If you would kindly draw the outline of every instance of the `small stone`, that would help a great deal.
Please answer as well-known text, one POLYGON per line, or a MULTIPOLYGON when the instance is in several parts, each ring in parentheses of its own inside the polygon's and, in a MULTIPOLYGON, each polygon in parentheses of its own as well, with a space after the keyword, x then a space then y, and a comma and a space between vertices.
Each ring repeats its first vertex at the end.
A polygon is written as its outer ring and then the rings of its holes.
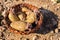
POLYGON ((2 40, 1 38, 0 40, 2 40))
POLYGON ((37 40, 38 39, 38 35, 37 35, 33 37, 33 40, 37 40))
POLYGON ((53 36, 52 37, 51 35, 50 40, 53 40, 53 36))
POLYGON ((46 9, 48 8, 48 5, 46 4, 42 6, 46 9))
POLYGON ((1 31, 0 34, 0 38, 2 34, 2 33, 1 31))
POLYGON ((1 5, 0 7, 0 11, 2 11, 3 7, 1 5))
POLYGON ((60 29, 60 24, 58 24, 58 29, 60 29))
POLYGON ((0 32, 3 32, 5 29, 3 26, 0 26, 0 32))
POLYGON ((50 33, 54 33, 52 30, 50 33))
POLYGON ((50 0, 52 1, 50 2, 57 3, 57 0, 50 0))
POLYGON ((10 39, 13 40, 15 39, 10 39))
POLYGON ((55 33, 58 33, 58 29, 55 29, 55 33))
POLYGON ((26 38, 22 38, 22 40, 28 40, 26 38))
POLYGON ((60 18, 58 22, 59 24, 60 22, 60 18))
POLYGON ((5 18, 7 15, 6 10, 5 9, 2 13, 2 14, 5 18))
POLYGON ((60 40, 60 38, 57 39, 60 40))

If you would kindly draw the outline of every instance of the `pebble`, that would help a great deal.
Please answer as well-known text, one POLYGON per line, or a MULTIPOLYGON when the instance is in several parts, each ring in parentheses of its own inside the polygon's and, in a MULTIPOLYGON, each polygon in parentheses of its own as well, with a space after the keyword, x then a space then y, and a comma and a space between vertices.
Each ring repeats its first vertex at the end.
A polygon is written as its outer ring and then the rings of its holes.
POLYGON ((22 38, 21 40, 28 40, 26 38, 22 38))
POLYGON ((3 26, 0 26, 0 32, 3 32, 5 29, 3 26))
POLYGON ((0 40, 2 40, 1 38, 0 40))
POLYGON ((60 29, 60 24, 58 24, 58 29, 60 29))
POLYGON ((60 38, 57 39, 60 40, 60 38))
POLYGON ((54 3, 54 4, 57 3, 57 0, 52 0, 50 1, 54 3))
POLYGON ((38 35, 37 35, 33 37, 33 40, 37 40, 38 39, 38 35))
POLYGON ((0 38, 2 36, 2 32, 0 32, 0 38))
POLYGON ((48 5, 46 3, 45 5, 44 3, 43 8, 48 9, 48 5))
POLYGON ((4 10, 2 13, 2 14, 5 18, 7 15, 6 16, 7 13, 6 12, 8 11, 4 10))
POLYGON ((0 7, 0 11, 2 11, 3 7, 1 5, 0 7))
POLYGON ((54 33, 52 30, 50 33, 54 33))
POLYGON ((51 35, 50 40, 53 40, 53 36, 52 37, 51 35))
POLYGON ((55 29, 55 33, 58 33, 58 29, 55 29))

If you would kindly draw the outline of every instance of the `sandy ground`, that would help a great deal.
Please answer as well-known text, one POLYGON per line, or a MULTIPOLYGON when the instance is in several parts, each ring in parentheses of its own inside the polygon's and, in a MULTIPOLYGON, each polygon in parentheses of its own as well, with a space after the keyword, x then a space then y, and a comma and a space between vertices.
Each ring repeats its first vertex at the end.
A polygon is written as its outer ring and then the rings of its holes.
MULTIPOLYGON (((17 34, 13 33, 8 30, 6 30, 6 28, 0 26, 0 40, 60 40, 60 32, 59 34, 60 30, 60 3, 54 3, 50 0, 0 0, 0 13, 1 13, 8 8, 9 8, 14 5, 21 3, 28 3, 33 5, 39 8, 43 7, 43 8, 51 11, 56 15, 58 16, 58 24, 56 30, 55 28, 53 32, 53 30, 48 32, 49 33, 43 34, 37 33, 33 33, 26 35, 17 34)), ((41 32, 42 32, 42 31, 41 30, 41 32)))

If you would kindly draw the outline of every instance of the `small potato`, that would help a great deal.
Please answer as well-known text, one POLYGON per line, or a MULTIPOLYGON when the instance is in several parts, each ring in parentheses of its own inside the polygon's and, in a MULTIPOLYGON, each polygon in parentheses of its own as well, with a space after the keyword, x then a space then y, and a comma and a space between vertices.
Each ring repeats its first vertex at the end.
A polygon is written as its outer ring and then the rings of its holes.
POLYGON ((27 12, 26 14, 27 14, 26 20, 27 18, 26 22, 31 23, 32 23, 36 20, 36 16, 35 13, 31 12, 27 12))
POLYGON ((19 21, 18 17, 12 13, 9 13, 8 17, 10 20, 10 21, 14 22, 15 21, 19 21))
POLYGON ((12 22, 10 25, 11 27, 17 30, 22 31, 26 30, 27 28, 27 24, 25 22, 19 21, 15 21, 17 22, 12 22))
POLYGON ((24 7, 23 6, 22 11, 26 13, 27 16, 25 22, 32 23, 36 20, 36 16, 34 12, 32 12, 28 9, 24 7))

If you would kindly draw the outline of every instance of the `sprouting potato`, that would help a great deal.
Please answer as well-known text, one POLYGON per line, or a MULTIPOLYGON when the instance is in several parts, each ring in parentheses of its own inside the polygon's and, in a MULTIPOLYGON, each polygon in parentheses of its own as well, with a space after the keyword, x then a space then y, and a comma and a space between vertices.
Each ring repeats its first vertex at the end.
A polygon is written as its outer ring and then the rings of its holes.
POLYGON ((13 22, 15 21, 19 21, 18 17, 11 12, 10 12, 8 16, 9 20, 13 22))
POLYGON ((12 22, 10 25, 11 27, 17 30, 22 31, 26 30, 27 28, 27 24, 25 22, 19 21, 15 21, 17 22, 12 22))
POLYGON ((32 23, 36 20, 36 16, 35 13, 31 12, 27 12, 26 14, 27 14, 26 20, 27 18, 26 22, 31 23, 32 23))

